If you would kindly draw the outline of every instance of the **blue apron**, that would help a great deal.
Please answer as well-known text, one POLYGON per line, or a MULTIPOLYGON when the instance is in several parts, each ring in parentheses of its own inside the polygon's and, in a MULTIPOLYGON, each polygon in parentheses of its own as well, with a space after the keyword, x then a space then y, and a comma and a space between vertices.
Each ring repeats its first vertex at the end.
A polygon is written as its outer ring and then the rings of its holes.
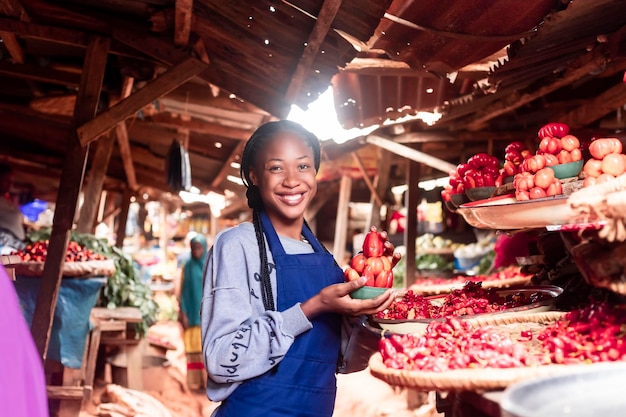
MULTIPOLYGON (((340 316, 336 314, 326 313, 312 319, 313 328, 298 336, 280 363, 271 370, 260 376, 243 383, 216 409, 218 417, 331 417, 333 413, 336 393, 336 369, 341 337, 340 316)), ((324 287, 344 281, 342 271, 335 263, 333 258, 306 227, 303 227, 303 234, 313 247, 315 253, 291 255, 286 254, 275 230, 266 214, 261 212, 261 220, 276 267, 277 280, 277 310, 282 311, 317 294, 324 287)))

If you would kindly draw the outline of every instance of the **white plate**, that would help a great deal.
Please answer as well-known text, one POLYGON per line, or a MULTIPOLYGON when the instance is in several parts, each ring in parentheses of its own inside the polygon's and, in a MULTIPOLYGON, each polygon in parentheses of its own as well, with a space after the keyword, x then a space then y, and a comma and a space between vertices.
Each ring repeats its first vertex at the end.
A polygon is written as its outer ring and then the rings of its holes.
POLYGON ((479 228, 504 229, 541 228, 549 226, 576 223, 580 220, 568 204, 568 196, 562 195, 527 201, 517 201, 512 195, 504 195, 461 205, 457 210, 471 226, 479 228))
POLYGON ((607 363, 590 364, 587 369, 576 368, 573 372, 556 376, 538 378, 510 385, 504 392, 500 403, 503 417, 590 417, 594 416, 603 417, 622 417, 626 415, 626 396, 623 391, 626 384, 626 362, 611 362, 607 363))

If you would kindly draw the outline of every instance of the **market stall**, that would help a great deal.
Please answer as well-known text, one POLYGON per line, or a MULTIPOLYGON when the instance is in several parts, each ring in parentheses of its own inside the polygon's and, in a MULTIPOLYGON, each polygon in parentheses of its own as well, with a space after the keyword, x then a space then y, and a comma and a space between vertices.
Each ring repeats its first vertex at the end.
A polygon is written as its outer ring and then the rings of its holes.
MULTIPOLYGON (((420 391, 437 391, 437 408, 447 416, 500 416, 596 415, 599 410, 624 410, 623 396, 604 396, 602 385, 584 382, 600 380, 612 364, 619 368, 626 358, 626 340, 620 329, 626 322, 623 312, 624 300, 624 207, 621 201, 625 188, 626 157, 620 140, 613 138, 595 138, 589 141, 587 156, 580 152, 580 140, 567 132, 567 125, 551 124, 540 130, 537 151, 528 152, 518 160, 519 171, 513 173, 510 184, 504 183, 505 169, 481 176, 480 169, 491 164, 488 156, 470 159, 469 166, 462 166, 450 176, 452 195, 466 194, 450 209, 460 213, 470 225, 478 228, 535 235, 538 254, 517 259, 523 265, 501 269, 516 272, 498 281, 491 273, 462 283, 457 280, 434 280, 410 287, 388 310, 373 317, 373 323, 387 331, 387 337, 382 338, 379 351, 371 357, 369 364, 372 374, 393 385, 420 391), (578 164, 571 170, 561 174, 560 168, 571 168, 572 160, 551 160, 550 155, 557 156, 565 146, 578 164), (537 298, 544 290, 542 285, 558 289, 547 299, 537 298), (568 379, 564 374, 573 375, 568 389, 562 387, 568 379), (526 291, 532 291, 533 299, 523 298, 526 291), (531 399, 543 392, 541 402, 531 399)), ((619 385, 625 382, 623 377, 610 380, 619 385)))

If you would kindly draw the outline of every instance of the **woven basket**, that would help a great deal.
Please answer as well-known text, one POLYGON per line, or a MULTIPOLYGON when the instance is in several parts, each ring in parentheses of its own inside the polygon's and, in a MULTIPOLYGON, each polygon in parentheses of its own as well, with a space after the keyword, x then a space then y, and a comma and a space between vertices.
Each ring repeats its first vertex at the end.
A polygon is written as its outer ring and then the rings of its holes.
MULTIPOLYGON (((418 283, 411 285, 409 289, 413 290, 416 294, 425 295, 435 295, 452 292, 454 290, 463 288, 465 282, 455 281, 450 283, 438 284, 430 284, 426 283, 422 284, 418 283)), ((517 276, 512 278, 492 280, 482 280, 482 288, 506 288, 512 286, 529 284, 533 276, 517 276)))
MULTIPOLYGON (((101 276, 112 276, 116 270, 114 260, 94 260, 96 261, 76 262, 65 262, 63 268, 62 273, 63 277, 82 278, 101 276)), ((44 266, 44 262, 25 262, 6 265, 6 267, 14 269, 15 274, 19 276, 34 277, 39 277, 43 275, 44 266)))
MULTIPOLYGON (((527 379, 558 374, 587 366, 585 365, 550 365, 531 367, 507 368, 491 368, 459 369, 442 372, 437 372, 413 370, 403 370, 388 368, 382 361, 381 353, 376 353, 370 359, 368 365, 372 375, 392 385, 406 387, 426 391, 482 391, 498 389, 503 389, 513 383, 527 379)), ((476 327, 489 325, 501 327, 503 332, 507 332, 512 335, 517 334, 523 329, 530 330, 534 333, 540 330, 544 326, 563 317, 567 313, 551 311, 539 313, 495 316, 472 319, 465 319, 476 327)))

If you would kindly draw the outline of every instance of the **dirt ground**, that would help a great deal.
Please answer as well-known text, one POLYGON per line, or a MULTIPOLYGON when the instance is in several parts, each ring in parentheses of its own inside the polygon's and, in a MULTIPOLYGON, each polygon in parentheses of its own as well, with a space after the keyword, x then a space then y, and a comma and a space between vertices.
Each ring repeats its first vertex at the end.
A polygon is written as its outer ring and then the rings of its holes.
MULTIPOLYGON (((334 417, 375 417, 392 416, 396 417, 439 416, 435 410, 433 393, 418 393, 397 387, 393 387, 375 377, 367 370, 347 375, 338 375, 338 391, 334 417)), ((204 392, 192 392, 186 386, 185 373, 186 365, 180 325, 176 322, 166 321, 155 324, 150 330, 150 334, 169 341, 175 348, 167 351, 167 366, 158 369, 159 374, 151 374, 152 381, 148 381, 152 389, 143 391, 158 401, 174 417, 209 417, 218 404, 210 401, 204 392)), ((112 382, 110 372, 105 371, 104 375, 97 379, 91 401, 83 407, 80 417, 89 417, 111 415, 98 411, 98 404, 106 401, 105 388, 112 382)), ((136 413, 137 417, 151 414, 148 410, 144 413, 136 413)))

